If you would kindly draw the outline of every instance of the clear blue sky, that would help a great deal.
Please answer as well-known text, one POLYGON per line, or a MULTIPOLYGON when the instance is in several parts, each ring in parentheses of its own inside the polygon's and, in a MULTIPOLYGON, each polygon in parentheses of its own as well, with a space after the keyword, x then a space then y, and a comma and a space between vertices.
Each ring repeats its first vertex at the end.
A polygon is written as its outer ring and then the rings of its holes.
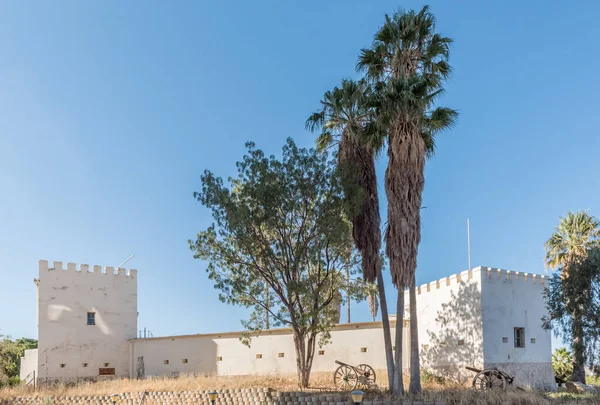
MULTIPOLYGON (((34 277, 39 259, 115 266, 133 253, 132 267, 139 269, 139 326, 149 328, 156 335, 238 330, 245 310, 221 304, 205 272, 206 263, 193 259, 186 241, 212 222, 208 213, 192 196, 206 167, 223 176, 231 175, 248 139, 270 153, 278 153, 287 136, 308 147, 315 138, 304 130, 304 118, 317 107, 321 95, 344 77, 356 77, 354 68, 359 48, 369 45, 385 14, 399 7, 419 8, 425 3, 382 1, 272 1, 229 2, 69 1, 60 2, 0 2, 0 188, 0 333, 36 337, 34 277)), ((417 282, 422 283, 467 269, 466 218, 471 217, 472 264, 543 273, 543 243, 566 210, 587 209, 600 216, 600 196, 598 47, 600 2, 518 1, 431 1, 440 32, 455 39, 451 59, 454 69, 443 103, 461 111, 458 127, 439 138, 437 155, 428 165, 417 282)), ((354 320, 369 320, 367 304, 356 305, 354 320)), ((378 166, 381 181, 386 162, 382 158, 378 166)), ((396 300, 389 285, 390 303, 396 300)))

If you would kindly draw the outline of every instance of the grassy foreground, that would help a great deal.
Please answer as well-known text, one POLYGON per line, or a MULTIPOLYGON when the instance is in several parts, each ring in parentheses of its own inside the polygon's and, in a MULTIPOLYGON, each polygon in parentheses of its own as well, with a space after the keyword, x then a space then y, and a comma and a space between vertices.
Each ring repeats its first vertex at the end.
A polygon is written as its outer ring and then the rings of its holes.
MULTIPOLYGON (((0 390, 0 399, 15 397, 79 396, 108 395, 113 393, 138 392, 146 390, 159 391, 215 390, 266 387, 279 391, 298 391, 295 375, 270 376, 202 377, 184 376, 177 378, 156 378, 140 380, 110 380, 99 382, 83 382, 78 384, 47 386, 34 392, 30 387, 19 386, 0 390)), ((417 395, 408 395, 403 400, 426 401, 444 401, 451 405, 502 405, 507 404, 530 405, 578 404, 600 404, 600 395, 583 394, 523 392, 510 390, 505 393, 477 393, 463 385, 449 384, 433 379, 425 379, 423 385, 424 393, 417 395)), ((307 391, 322 392, 336 392, 332 379, 332 373, 313 373, 311 380, 311 388, 307 391)), ((382 370, 376 379, 383 391, 369 393, 365 400, 385 400, 391 398, 387 390, 387 377, 382 370)), ((408 382, 407 376, 404 382, 408 382)))

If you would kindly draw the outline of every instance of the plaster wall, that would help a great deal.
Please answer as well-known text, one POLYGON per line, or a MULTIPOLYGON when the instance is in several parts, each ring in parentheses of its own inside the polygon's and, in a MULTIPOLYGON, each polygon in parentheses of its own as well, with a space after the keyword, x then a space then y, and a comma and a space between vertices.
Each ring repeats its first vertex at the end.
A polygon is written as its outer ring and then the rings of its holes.
POLYGON ((128 339, 135 338, 137 329, 137 271, 119 268, 116 273, 114 267, 93 266, 92 271, 83 263, 78 270, 76 263, 68 263, 64 270, 62 262, 54 262, 51 268, 44 259, 39 264, 38 305, 38 379, 42 382, 53 380, 70 380, 108 378, 112 377, 99 377, 99 368, 115 368, 115 378, 128 376, 129 358, 128 339), (95 325, 87 325, 87 312, 95 312, 95 325))
POLYGON ((38 354, 38 349, 28 349, 30 350, 25 350, 24 355, 21 359, 20 366, 20 373, 19 377, 21 381, 29 382, 33 375, 29 376, 34 370, 37 374, 38 354))
POLYGON ((515 382, 542 388, 554 388, 554 376, 551 365, 551 331, 543 330, 541 318, 547 314, 543 291, 548 281, 546 276, 483 267, 482 272, 482 292, 483 336, 484 360, 486 368, 497 367, 516 377, 515 382), (525 347, 515 347, 514 328, 524 328, 525 336, 525 347))
MULTIPOLYGON (((484 361, 483 354, 482 339, 481 276, 480 269, 476 268, 471 271, 466 271, 426 284, 417 287, 417 314, 419 344, 422 368, 451 379, 463 381, 471 377, 470 372, 465 370, 464 366, 481 367, 484 361)), ((409 294, 406 290, 405 295, 406 312, 404 318, 409 318, 409 294)))
MULTIPOLYGON (((283 374, 296 372, 296 357, 292 335, 288 329, 278 329, 264 332, 258 337, 253 337, 249 348, 240 342, 241 333, 231 333, 200 335, 178 336, 159 338, 135 339, 131 341, 132 364, 140 364, 143 356, 144 376, 175 375, 182 373, 216 375, 283 374)), ((333 371, 338 367, 335 360, 355 365, 367 363, 375 369, 386 369, 381 323, 377 322, 338 325, 331 331, 331 342, 320 349, 317 344, 312 371, 333 371)), ((405 367, 408 367, 408 353, 405 345, 405 367)), ((141 376, 135 366, 131 377, 141 376)), ((405 338, 408 339, 408 329, 404 328, 405 338)), ((392 334, 396 333, 392 322, 392 334)))

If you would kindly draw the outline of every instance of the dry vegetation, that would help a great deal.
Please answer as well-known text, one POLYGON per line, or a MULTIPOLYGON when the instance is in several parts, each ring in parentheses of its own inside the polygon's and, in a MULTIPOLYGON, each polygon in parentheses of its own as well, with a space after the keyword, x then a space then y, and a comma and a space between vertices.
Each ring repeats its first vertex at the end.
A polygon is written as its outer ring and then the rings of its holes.
MULTIPOLYGON (((230 389, 266 387, 279 391, 298 391, 295 375, 285 376, 249 376, 227 377, 201 377, 185 376, 177 378, 157 378, 141 380, 110 380, 99 382, 83 382, 78 384, 47 386, 33 392, 31 388, 22 386, 9 389, 0 390, 0 400, 15 397, 35 396, 39 397, 58 396, 88 396, 127 392, 138 392, 146 390, 159 391, 184 391, 189 390, 230 389)), ((545 394, 533 392, 514 391, 484 394, 474 392, 465 386, 449 384, 426 378, 423 385, 424 393, 410 398, 415 401, 445 401, 451 405, 498 405, 502 404, 535 405, 574 404, 600 404, 600 395, 575 395, 564 393, 545 394)), ((332 373, 313 373, 309 391, 336 392, 332 379, 332 373)), ((370 392, 365 400, 391 399, 386 392, 370 392)), ((385 372, 378 372, 378 382, 384 391, 387 387, 385 372)), ((404 380, 408 382, 408 377, 404 380)))

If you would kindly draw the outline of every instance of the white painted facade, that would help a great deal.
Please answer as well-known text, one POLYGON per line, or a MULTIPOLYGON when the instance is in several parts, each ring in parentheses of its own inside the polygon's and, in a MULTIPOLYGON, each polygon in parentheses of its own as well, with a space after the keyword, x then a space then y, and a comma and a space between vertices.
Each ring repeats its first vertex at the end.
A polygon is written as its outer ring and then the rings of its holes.
MULTIPOLYGON (((59 380, 76 380, 90 378, 99 378, 100 369, 106 369, 110 375, 113 368, 115 377, 125 377, 129 376, 128 361, 129 347, 128 340, 136 337, 137 329, 137 271, 118 268, 116 273, 114 267, 95 266, 90 270, 88 265, 82 264, 78 270, 75 263, 68 263, 64 270, 62 262, 54 262, 50 268, 47 261, 39 261, 38 302, 38 356, 37 377, 40 382, 59 380), (94 325, 88 325, 88 313, 94 313, 94 325)), ((100 378, 114 378, 108 375, 100 378)))
MULTIPOLYGON (((249 348, 240 342, 241 332, 158 337, 137 339, 137 271, 120 269, 116 275, 110 267, 103 273, 98 265, 92 273, 84 264, 79 271, 74 264, 67 264, 67 270, 62 270, 62 263, 56 262, 51 270, 46 261, 41 261, 38 288, 39 344, 37 371, 41 381, 60 379, 101 378, 98 371, 106 363, 115 368, 115 377, 142 378, 152 376, 187 374, 208 375, 281 374, 296 373, 295 351, 290 329, 273 329, 253 338, 249 348), (89 327, 86 323, 87 312, 96 312, 97 325, 89 327)), ((541 329, 541 319, 545 312, 542 290, 547 279, 543 276, 480 267, 417 287, 417 300, 421 367, 451 379, 468 380, 475 375, 464 366, 482 368, 497 367, 517 377, 519 385, 551 389, 554 385, 551 363, 550 332, 541 329), (525 347, 515 347, 514 328, 525 328, 525 347)), ((386 369, 381 322, 369 322, 337 325, 332 330, 330 344, 316 350, 312 371, 333 372, 337 366, 335 360, 357 365, 365 362, 378 370, 386 369)), ((408 330, 408 306, 405 311, 403 348, 404 368, 408 371, 410 342, 408 330)), ((32 351, 23 358, 24 372, 34 364, 32 351)), ((392 340, 397 322, 392 318, 392 340)), ((407 291, 405 302, 409 303, 407 291)))

